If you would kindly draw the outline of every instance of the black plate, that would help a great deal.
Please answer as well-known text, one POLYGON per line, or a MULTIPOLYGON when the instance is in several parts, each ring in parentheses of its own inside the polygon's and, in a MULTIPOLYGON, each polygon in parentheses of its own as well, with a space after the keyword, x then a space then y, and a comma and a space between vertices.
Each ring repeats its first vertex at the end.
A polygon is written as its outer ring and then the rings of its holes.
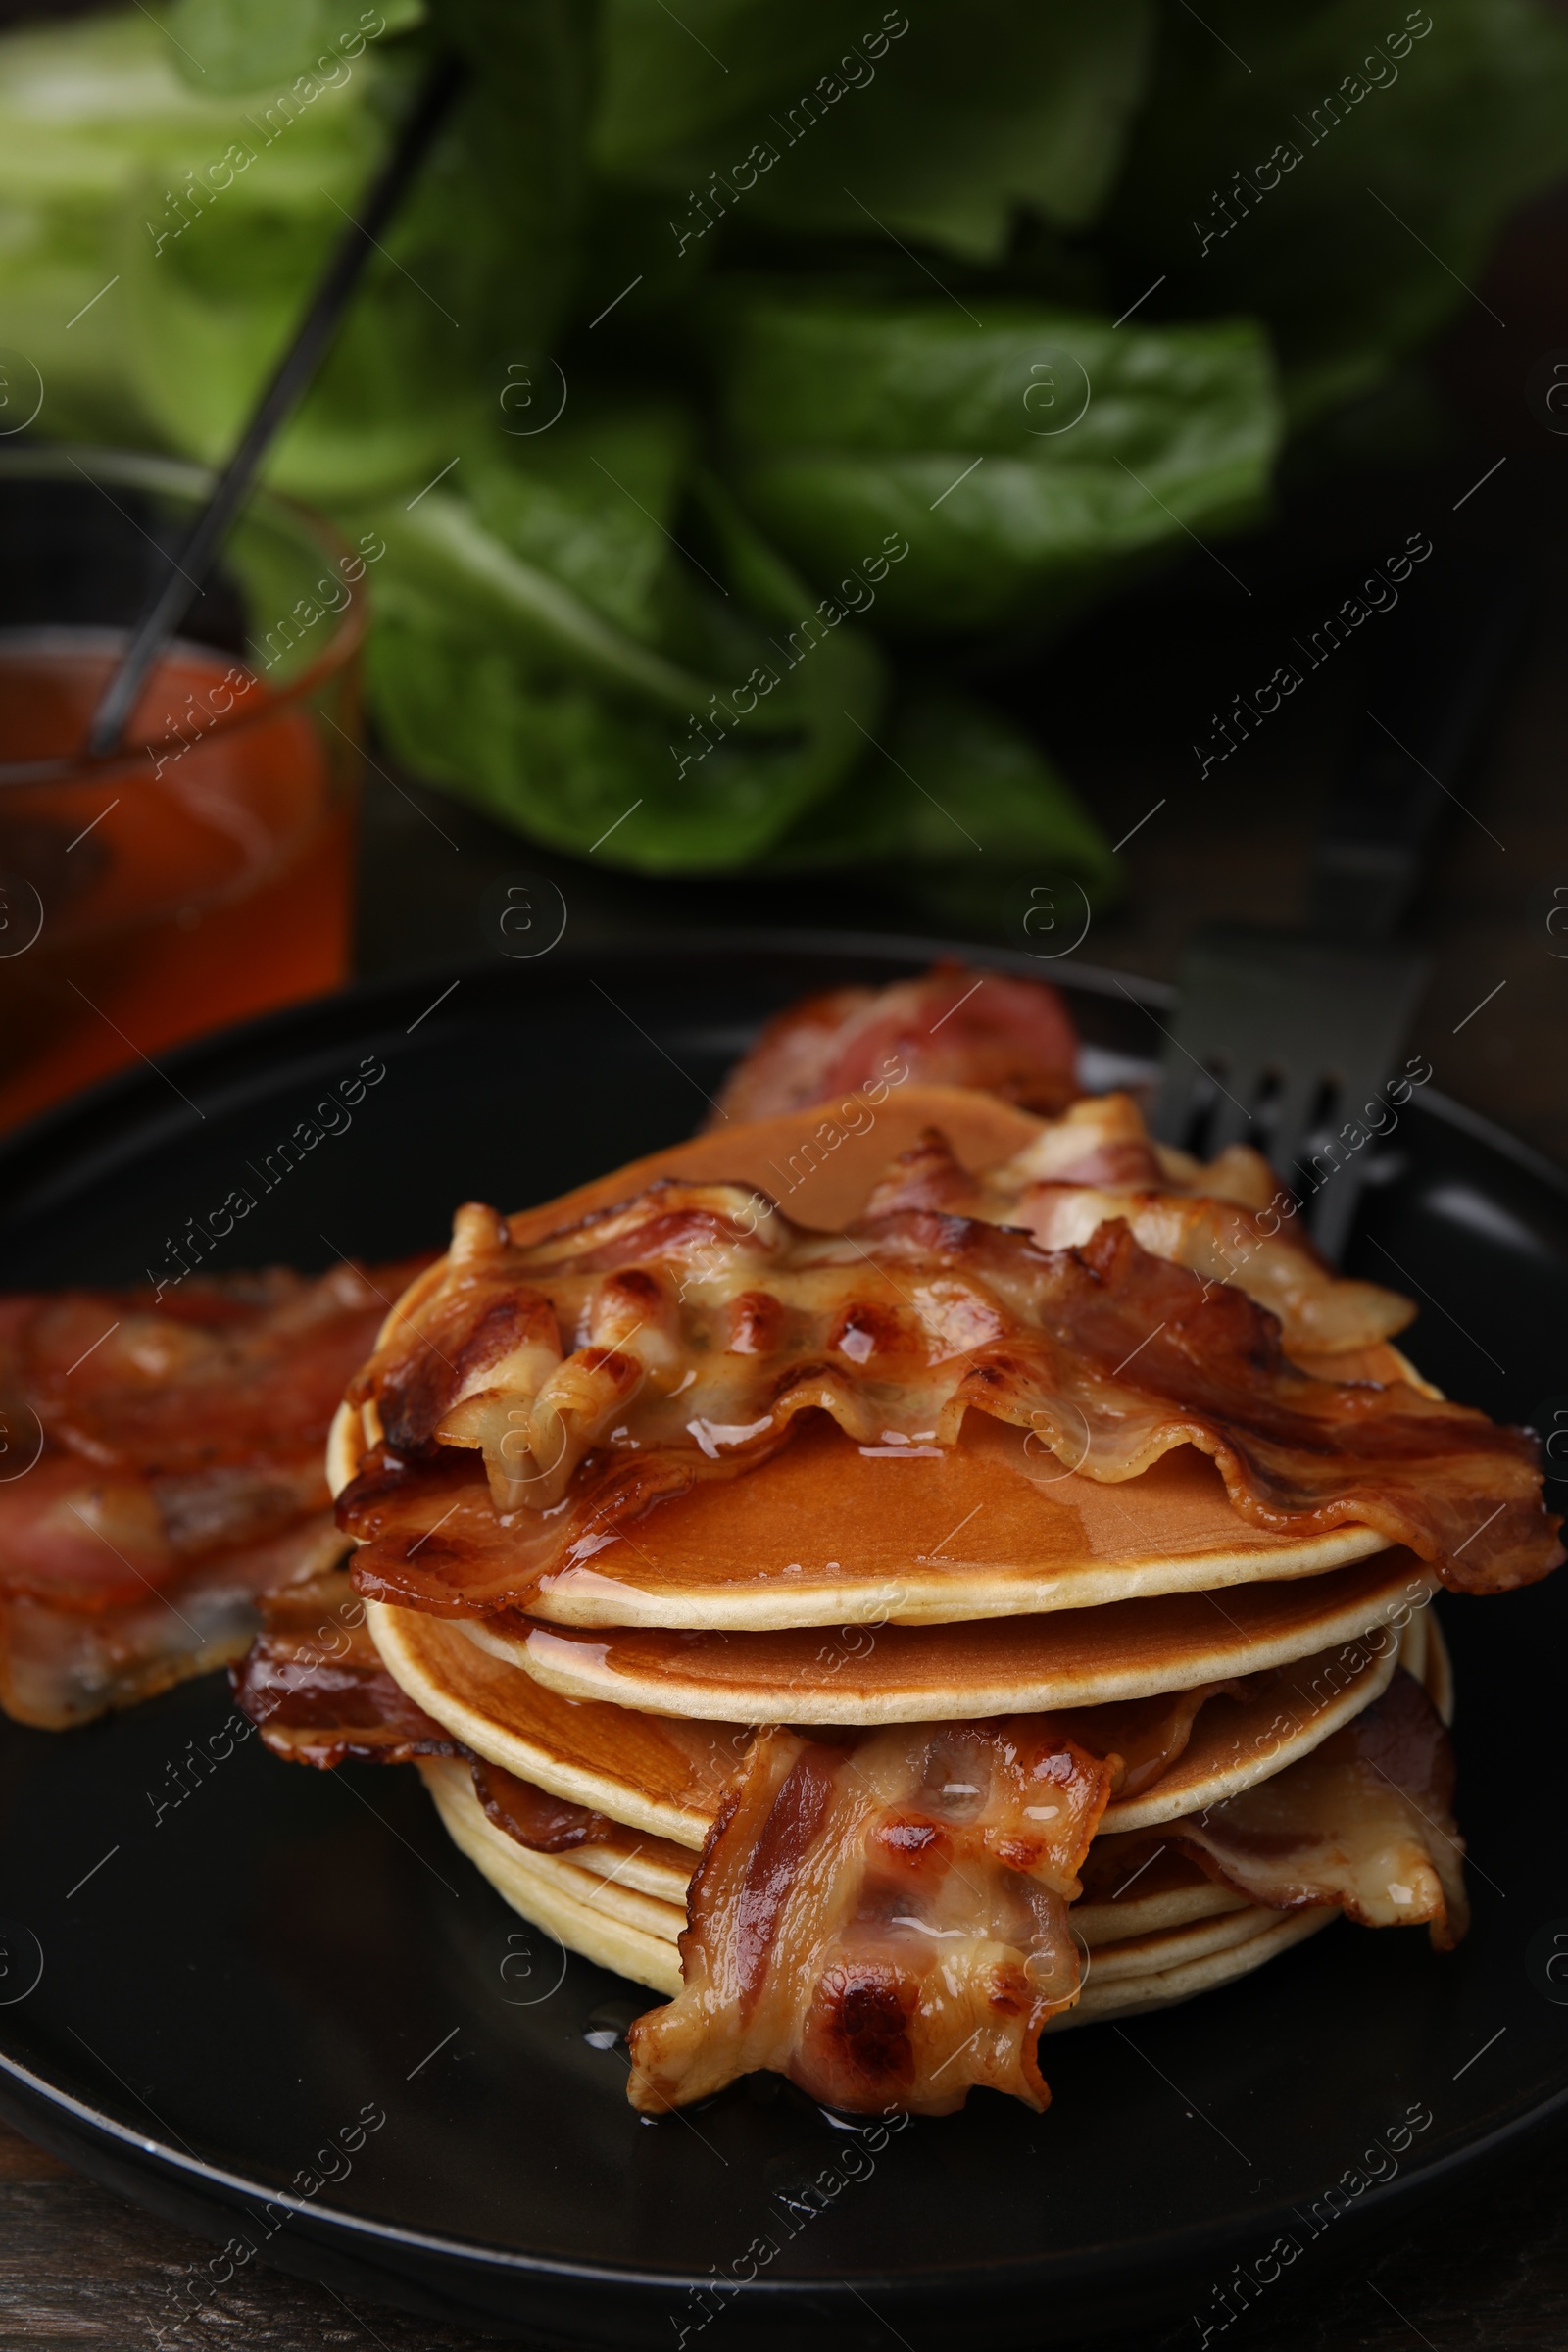
MULTIPOLYGON (((615 2028, 643 2003, 635 1991, 525 1930, 445 1840, 412 1773, 285 1769, 234 1736, 225 1685, 213 1676, 111 1722, 67 1737, 0 1730, 0 2108, 92 2175, 233 2246, 171 2290, 195 2312, 253 2252, 331 2283, 564 2343, 676 2347, 740 2329, 753 2344, 924 2345, 952 2337, 1035 2345, 1163 2307, 1220 2321, 1518 2133, 1568 2096, 1567 1958, 1568 1864, 1557 1837, 1568 1775, 1556 1730, 1567 1581, 1492 1603, 1443 1603, 1458 1670, 1461 1812, 1471 1838, 1476 1927, 1456 1956, 1437 1957, 1419 1933, 1371 1935, 1341 1924, 1237 1987, 1178 2010, 1048 2042, 1054 2107, 1043 2118, 982 2091, 961 2116, 868 2139, 766 2078, 680 2119, 642 2124, 626 2106, 615 2028)), ((458 1199, 522 1204, 682 1135, 760 1016, 808 988, 913 967, 933 952, 922 943, 749 941, 568 957, 339 999, 197 1047, 70 1107, 0 1153, 0 1286, 138 1278, 238 1186, 258 1202, 215 1262, 326 1264, 333 1250, 385 1255, 438 1242, 458 1199), (275 1150, 367 1058, 386 1072, 286 1174, 275 1150)), ((1424 1089, 1368 1188, 1352 1264, 1424 1294, 1417 1354, 1444 1387, 1510 1419, 1568 1417, 1568 1186, 1549 1166, 1424 1089)), ((1158 1044, 1153 1024, 1107 976, 1062 968, 1102 1080, 1158 1044)))

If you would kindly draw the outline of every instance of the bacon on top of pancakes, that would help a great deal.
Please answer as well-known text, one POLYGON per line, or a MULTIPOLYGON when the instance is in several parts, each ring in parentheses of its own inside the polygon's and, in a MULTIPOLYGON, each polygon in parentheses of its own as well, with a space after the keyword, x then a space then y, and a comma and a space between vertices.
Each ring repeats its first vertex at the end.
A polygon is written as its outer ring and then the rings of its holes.
POLYGON ((1278 1320, 1242 1292, 1150 1253, 1123 1217, 1107 1216, 1079 1248, 1041 1249, 1030 1233, 928 1208, 897 1208, 832 1235, 806 1231, 743 1186, 667 1182, 523 1247, 494 1210, 471 1204, 458 1211, 451 1253, 405 1304, 349 1393, 369 1446, 338 1504, 341 1525, 361 1543, 354 1577, 368 1596, 453 1615, 526 1608, 551 1573, 594 1557, 648 1509, 703 1481, 754 1472, 789 1440, 801 1412, 826 1413, 851 1440, 954 1445, 970 1409, 1029 1429, 1080 1474, 1105 1483, 1131 1479, 1175 1446, 1191 1445, 1214 1458, 1235 1508, 1251 1523, 1290 1536, 1359 1523, 1412 1548, 1457 1589, 1495 1591, 1543 1577, 1561 1557, 1532 1438, 1405 1383, 1316 1378, 1284 1354, 1278 1320))

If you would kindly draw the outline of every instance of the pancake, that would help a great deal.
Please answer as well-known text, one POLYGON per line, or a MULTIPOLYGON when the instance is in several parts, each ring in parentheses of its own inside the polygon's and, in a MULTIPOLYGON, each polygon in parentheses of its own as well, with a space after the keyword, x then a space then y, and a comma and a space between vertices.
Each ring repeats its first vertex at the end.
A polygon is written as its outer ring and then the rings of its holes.
POLYGON ((487 1819, 474 1793, 466 1768, 427 1760, 419 1766, 445 1828, 457 1845, 514 1909, 564 1945, 597 1964, 670 1995, 681 1987, 681 1965, 674 1939, 685 1920, 668 1905, 649 1906, 644 1918, 634 1924, 623 1909, 591 1900, 603 1883, 554 1856, 531 1853, 487 1819), (671 1912, 670 1922, 660 1920, 659 1912, 671 1912))
POLYGON ((1106 1970, 1109 1952, 1098 1952, 1077 2004, 1047 2023, 1045 2033, 1065 2031, 1112 2016, 1125 2016, 1175 2005, 1250 1974, 1280 1953, 1319 1932, 1339 1914, 1330 1906, 1312 1906, 1288 1914, 1256 1909, 1246 1915, 1257 1923, 1250 1933, 1230 1943, 1201 1950, 1195 1956, 1184 1948, 1183 1937, 1199 1940, 1192 1931, 1172 1930, 1166 1938, 1145 1938, 1138 1968, 1106 1970))
POLYGON ((1411 1668, 1424 1683, 1445 1726, 1451 1726, 1454 1717, 1455 1691, 1452 1665, 1441 1625, 1433 1612, 1429 1609, 1419 1613, 1418 1622, 1425 1628, 1426 1647, 1421 1666, 1411 1668))
POLYGON ((1243 1899, 1211 1914, 1089 1945, 1083 1987, 1141 1978, 1235 1949, 1266 1934, 1282 1915, 1243 1899))
POLYGON ((1119 1880, 1108 1894, 1096 1899, 1089 1887, 1071 1910, 1073 1931, 1081 1946, 1097 1956, 1102 1948, 1199 1922, 1253 1908, 1247 1894, 1218 1884, 1185 1854, 1171 1847, 1151 1857, 1133 1857, 1106 1870, 1095 1845, 1091 1847, 1090 1878, 1119 1880))
POLYGON ((821 1415, 776 1457, 748 1476, 701 1486, 655 1508, 584 1565, 555 1574, 531 1612, 550 1624, 764 1632, 860 1623, 940 1624, 1089 1606, 1172 1592, 1217 1590, 1248 1581, 1316 1575, 1386 1547, 1377 1531, 1354 1524, 1293 1539, 1250 1524, 1232 1506, 1213 1461, 1184 1446, 1122 1485, 1072 1475, 1030 1432, 972 1413, 955 1446, 858 1446, 821 1415))
MULTIPOLYGON (((1175 1448, 1128 1482, 1110 1485, 1071 1473, 1029 1430, 971 1413, 955 1446, 858 1446, 823 1415, 811 1415, 788 1447, 749 1475, 702 1485, 662 1503, 603 1544, 590 1563, 552 1573, 530 1612, 548 1624, 754 1632, 865 1624, 940 1624, 1082 1607, 1175 1592, 1217 1590, 1255 1580, 1313 1576, 1386 1548, 1382 1534, 1354 1524, 1290 1537, 1253 1525, 1233 1508, 1214 1462, 1188 1446, 1175 1448)), ((336 1494, 358 1469, 364 1435, 347 1405, 334 1424, 328 1461, 336 1494)))
POLYGON ((659 1715, 730 1722, 866 1725, 981 1717, 1085 1706, 1168 1692, 1291 1663, 1409 1616, 1437 1580, 1414 1555, 1399 1548, 1306 1580, 1235 1586, 1220 1600, 1204 1592, 1180 1593, 1037 1616, 938 1627, 853 1627, 825 1642, 818 1633, 710 1634, 605 1628, 582 1632, 531 1623, 518 1637, 464 1620, 466 1638, 568 1698, 607 1700, 659 1715))
MULTIPOLYGON (((567 1801, 582 1804, 642 1834, 699 1849, 750 1734, 739 1722, 684 1722, 602 1701, 570 1701, 472 1642, 460 1625, 370 1603, 368 1625, 388 1671, 419 1707, 472 1752, 567 1801)), ((1214 1697, 1198 1715, 1185 1750, 1149 1790, 1108 1805, 1101 1825, 1107 1832, 1142 1828, 1212 1804, 1304 1755, 1386 1689, 1396 1655, 1420 1677, 1421 1665, 1409 1645, 1428 1626, 1430 1611, 1414 1613, 1400 1642, 1330 1646, 1295 1663, 1287 1685, 1247 1698, 1214 1697)))
POLYGON ((598 1702, 563 1698, 511 1664, 477 1647, 456 1624, 371 1603, 367 1605, 367 1624, 387 1669, 403 1690, 456 1740, 483 1758, 567 1801, 578 1803, 645 1835, 665 1838, 693 1851, 702 1848, 726 1784, 751 1738, 747 1726, 725 1722, 689 1723, 598 1702))

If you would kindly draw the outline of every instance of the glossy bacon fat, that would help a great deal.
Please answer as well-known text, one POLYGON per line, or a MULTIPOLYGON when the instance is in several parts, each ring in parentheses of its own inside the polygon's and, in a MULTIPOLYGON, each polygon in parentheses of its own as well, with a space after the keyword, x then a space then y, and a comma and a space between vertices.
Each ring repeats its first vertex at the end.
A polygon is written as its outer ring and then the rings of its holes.
POLYGON ((1027 1109, 1053 1114, 1076 1095, 1076 1037, 1060 995, 1044 984, 942 961, 921 977, 881 988, 846 988, 808 999, 775 1017, 724 1083, 713 1123, 756 1119, 799 1109, 879 1080, 942 1082, 994 1092, 1027 1109))
MULTIPOLYGON (((1046 1250, 1082 1246, 1107 1218, 1122 1218, 1141 1247, 1214 1283, 1236 1286, 1279 1317, 1286 1351, 1324 1354, 1376 1346, 1407 1326, 1416 1312, 1410 1300, 1378 1285, 1339 1275, 1320 1258, 1294 1213, 1288 1219, 1278 1203, 1289 1199, 1273 1185, 1257 1206, 1168 1182, 1129 1097, 1093 1098, 1052 1124, 1014 1160, 978 1176, 966 1171, 935 1129, 896 1161, 865 1203, 868 1218, 909 1208, 934 1209, 1025 1229, 1046 1250)), ((1198 1182, 1236 1181, 1236 1170, 1222 1170, 1218 1179, 1194 1164, 1198 1182)))
POLYGON ((950 2113, 980 2082, 1043 2107, 1049 2098, 1035 2052, 1040 2028, 1080 1989, 1080 1956, 1068 1904, 1082 1891, 1103 1909, 1164 1852, 1189 1857, 1227 1887, 1276 1911, 1336 1906, 1366 1926, 1428 1924, 1434 1944, 1451 1949, 1468 1922, 1447 1739, 1425 1691, 1401 1669, 1386 1695, 1314 1753, 1241 1795, 1157 1833, 1091 1839, 1109 1775, 1046 1717, 892 1730, 831 1747, 779 1732, 760 1739, 725 1803, 690 1887, 681 1993, 632 2027, 630 2099, 647 2112, 685 2104, 760 2066, 787 2074, 821 2102, 848 2109, 950 2113))
POLYGON ((693 1880, 681 1946, 685 1987, 668 2006, 639 2019, 630 2032, 632 2104, 651 2113, 687 2103, 760 2066, 787 2073, 816 2099, 845 2110, 950 2114, 982 2082, 1043 2108, 1050 2098, 1035 2056, 1041 2026, 1076 1996, 1080 1968, 1066 1910, 1108 1788, 1108 1772, 1040 1715, 982 1724, 907 1727, 836 1745, 778 1730, 760 1737, 726 1799, 693 1880))
POLYGON ((265 1744, 282 1759, 328 1769, 348 1760, 395 1763, 459 1752, 449 1735, 404 1692, 384 1667, 366 1625, 365 1604, 341 1570, 261 1598, 262 1631, 228 1677, 240 1710, 260 1729, 265 1744))
POLYGON ((572 1849, 612 1833, 610 1823, 589 1808, 561 1798, 472 1754, 404 1691, 384 1666, 366 1625, 366 1605, 341 1570, 261 1598, 262 1632, 229 1675, 239 1708, 260 1729, 264 1742, 280 1759, 329 1770, 348 1760, 400 1764, 430 1756, 461 1757, 470 1764, 477 1798, 489 1819, 524 1847, 552 1853, 572 1849))
POLYGON ((1237 1510, 1255 1524, 1290 1536, 1361 1523, 1408 1545, 1459 1589, 1493 1591, 1539 1578, 1561 1558, 1530 1438, 1407 1387, 1318 1380, 1283 1356, 1278 1322, 1242 1293, 1149 1254, 1122 1219, 1103 1221, 1082 1248, 1043 1251, 1027 1234, 929 1209, 902 1209, 835 1235, 808 1234, 741 1187, 665 1184, 524 1249, 512 1244, 504 1219, 482 1206, 461 1209, 442 1278, 401 1317, 349 1394, 369 1415, 370 1450, 338 1502, 342 1527, 362 1542, 355 1582, 373 1597, 457 1615, 528 1607, 553 1572, 588 1562, 662 1498, 764 1463, 807 1409, 827 1413, 858 1444, 953 1445, 971 1408, 1032 1431, 1071 1468, 1102 1483, 1130 1480, 1177 1445, 1211 1454, 1237 1510))
POLYGON ((1426 1924, 1436 1948, 1452 1949, 1469 1922, 1462 1868, 1464 1846, 1452 1816, 1454 1770, 1449 1740, 1428 1694, 1401 1667, 1384 1694, 1310 1754, 1226 1801, 1152 1831, 1101 1838, 1084 1875, 1086 1900, 1113 1899, 1117 1886, 1145 1885, 1144 1875, 1161 1854, 1185 1855, 1212 1878, 1252 1901, 1282 1911, 1334 1902, 1360 1924, 1377 1927, 1426 1924))
POLYGON ((193 1281, 161 1303, 150 1289, 82 1291, 0 1300, 0 1424, 17 1475, 0 1480, 0 1696, 9 1712, 53 1729, 82 1721, 230 1657, 255 1629, 255 1594, 319 1571, 341 1552, 321 1464, 324 1436, 343 1385, 371 1343, 384 1311, 424 1259, 364 1273, 348 1264, 314 1280, 282 1271, 193 1281))

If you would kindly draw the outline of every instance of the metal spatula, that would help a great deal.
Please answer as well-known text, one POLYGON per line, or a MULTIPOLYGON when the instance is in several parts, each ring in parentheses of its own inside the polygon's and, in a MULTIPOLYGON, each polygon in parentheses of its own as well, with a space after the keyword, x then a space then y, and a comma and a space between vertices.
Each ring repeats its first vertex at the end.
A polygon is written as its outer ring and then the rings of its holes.
POLYGON ((1241 1140, 1260 1150, 1298 1200, 1315 1245, 1333 1261, 1343 1254, 1374 1144, 1372 1130, 1389 1122, 1377 1105, 1396 1063, 1430 966, 1415 949, 1387 943, 1413 898, 1436 820, 1456 799, 1455 787, 1515 636, 1521 605, 1516 579, 1475 564, 1441 576, 1377 626, 1387 630, 1362 721, 1314 856, 1308 930, 1297 934, 1233 924, 1205 925, 1194 938, 1181 970, 1179 1007, 1169 1034, 1153 1126, 1161 1140, 1210 1153, 1241 1140))

